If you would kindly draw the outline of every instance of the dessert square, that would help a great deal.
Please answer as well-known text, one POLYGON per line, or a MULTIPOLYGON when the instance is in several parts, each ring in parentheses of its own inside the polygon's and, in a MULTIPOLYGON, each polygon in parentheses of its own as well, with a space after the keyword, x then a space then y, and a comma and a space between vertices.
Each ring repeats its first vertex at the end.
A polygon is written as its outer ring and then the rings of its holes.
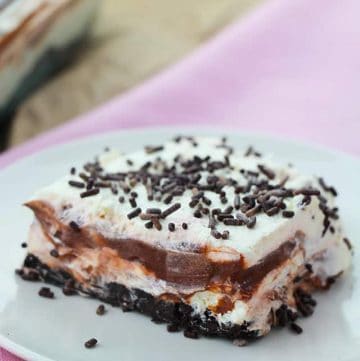
POLYGON ((183 330, 186 337, 196 338, 201 335, 226 337, 241 342, 256 339, 267 334, 274 327, 288 326, 299 334, 302 328, 295 322, 299 316, 311 316, 317 302, 310 296, 314 291, 326 289, 349 267, 351 259, 351 243, 344 237, 335 200, 338 192, 321 178, 301 174, 291 165, 281 164, 268 155, 261 154, 252 147, 237 151, 225 138, 180 136, 160 145, 151 145, 133 153, 123 154, 107 148, 101 155, 83 165, 71 168, 68 175, 53 184, 38 191, 26 204, 34 213, 35 218, 29 232, 28 243, 28 254, 19 273, 25 280, 40 280, 62 286, 65 294, 79 293, 100 299, 126 311, 138 311, 148 315, 155 321, 167 323, 169 331, 183 330))

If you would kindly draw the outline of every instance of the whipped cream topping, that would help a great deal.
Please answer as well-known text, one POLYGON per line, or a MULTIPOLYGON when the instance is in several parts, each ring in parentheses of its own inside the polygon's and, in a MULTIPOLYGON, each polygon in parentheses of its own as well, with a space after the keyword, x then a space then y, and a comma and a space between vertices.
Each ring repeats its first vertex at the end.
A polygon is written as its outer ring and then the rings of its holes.
MULTIPOLYGON (((91 227, 106 237, 121 242, 121 239, 137 239, 155 246, 180 251, 189 251, 206 247, 209 257, 220 260, 239 259, 243 256, 248 267, 252 265, 282 244, 299 230, 305 234, 304 248, 308 257, 329 244, 342 241, 343 237, 340 222, 336 219, 332 220, 331 233, 329 229, 323 236, 324 224, 324 215, 320 208, 320 200, 316 197, 311 197, 311 204, 303 205, 304 196, 300 194, 284 199, 286 210, 293 213, 291 218, 284 217, 281 212, 271 216, 263 212, 256 214, 256 225, 252 228, 228 225, 219 222, 216 227, 218 233, 229 232, 227 240, 215 238, 209 227, 209 217, 204 215, 200 218, 194 217, 195 208, 189 206, 193 196, 193 191, 187 188, 182 195, 172 197, 170 204, 164 204, 163 200, 148 200, 147 186, 138 181, 130 190, 138 195, 135 199, 136 208, 128 201, 129 196, 121 187, 117 187, 118 192, 115 196, 110 188, 101 188, 99 193, 90 197, 80 198, 80 192, 85 191, 69 185, 69 181, 83 181, 76 175, 67 175, 62 179, 36 193, 31 200, 41 200, 52 206, 58 218, 64 223, 75 222, 81 227, 91 227), (129 219, 128 215, 138 207, 144 212, 149 208, 159 208, 163 211, 175 203, 180 203, 182 207, 161 221, 162 230, 145 228, 145 222, 139 216, 129 219), (172 233, 167 229, 170 222, 176 227, 172 233), (125 197, 124 203, 119 202, 119 197, 125 197), (185 230, 182 226, 183 222, 188 226, 185 230)), ((311 186, 317 189, 321 188, 317 177, 301 175, 295 168, 277 163, 271 156, 259 156, 253 152, 245 156, 246 149, 233 151, 229 155, 229 147, 216 138, 184 138, 177 141, 170 141, 163 145, 161 150, 149 153, 144 150, 125 155, 113 150, 105 152, 98 157, 98 163, 106 172, 114 174, 135 171, 148 162, 160 168, 174 165, 174 158, 179 157, 183 163, 196 157, 204 158, 211 157, 211 162, 222 162, 227 158, 232 167, 224 167, 211 172, 204 170, 200 172, 201 176, 200 184, 205 184, 208 177, 215 175, 220 178, 236 180, 238 186, 247 186, 249 179, 249 172, 257 172, 256 179, 267 181, 271 186, 286 181, 286 189, 298 189, 311 186), (272 172, 271 179, 259 170, 259 165, 272 172)), ((211 203, 210 209, 218 208, 222 210, 232 204, 236 196, 234 187, 225 185, 222 189, 226 203, 214 192, 204 192, 211 203)), ((326 198, 328 207, 333 208, 334 198, 330 192, 322 192, 322 196, 326 198)), ((233 214, 242 212, 234 209, 233 214)), ((248 193, 241 193, 241 199, 248 193)), ((80 165, 77 172, 81 172, 80 165)))

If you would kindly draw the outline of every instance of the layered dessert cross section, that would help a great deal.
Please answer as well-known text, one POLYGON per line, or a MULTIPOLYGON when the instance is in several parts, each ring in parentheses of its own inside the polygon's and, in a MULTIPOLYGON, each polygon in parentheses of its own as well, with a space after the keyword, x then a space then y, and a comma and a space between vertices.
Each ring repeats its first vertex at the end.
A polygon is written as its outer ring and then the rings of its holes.
POLYGON ((260 154, 252 147, 237 151, 225 138, 180 136, 160 145, 152 145, 132 153, 124 154, 109 148, 88 163, 71 169, 68 175, 36 193, 26 204, 34 212, 35 218, 29 232, 27 256, 20 274, 25 279, 42 280, 63 286, 64 294, 76 292, 98 298, 127 310, 136 310, 149 315, 156 321, 168 323, 169 330, 183 330, 190 338, 200 334, 222 336, 234 339, 255 339, 268 333, 272 327, 290 324, 297 331, 296 319, 299 315, 310 316, 316 303, 310 294, 317 289, 326 289, 349 267, 351 255, 351 243, 344 237, 335 201, 337 192, 321 178, 301 174, 292 166, 279 163, 270 156, 260 154))

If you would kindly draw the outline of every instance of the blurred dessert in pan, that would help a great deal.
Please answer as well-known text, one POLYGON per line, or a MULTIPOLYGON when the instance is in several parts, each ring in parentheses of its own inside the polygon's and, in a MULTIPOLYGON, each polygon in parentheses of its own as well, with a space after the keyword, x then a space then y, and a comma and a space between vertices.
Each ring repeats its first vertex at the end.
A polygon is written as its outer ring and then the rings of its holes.
POLYGON ((68 63, 73 57, 87 33, 93 21, 98 2, 94 0, 0 0, 0 123, 10 118, 20 103, 34 89, 51 75, 68 63))

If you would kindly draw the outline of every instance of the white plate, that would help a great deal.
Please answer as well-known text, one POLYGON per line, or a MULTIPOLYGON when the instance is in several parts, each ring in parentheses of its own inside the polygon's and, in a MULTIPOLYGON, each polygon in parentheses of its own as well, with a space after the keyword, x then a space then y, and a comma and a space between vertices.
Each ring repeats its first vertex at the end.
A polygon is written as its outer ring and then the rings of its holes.
MULTIPOLYGON (((92 361, 167 360, 257 360, 296 361, 301 360, 336 361, 360 360, 360 314, 359 253, 355 252, 353 270, 328 293, 318 296, 318 306, 314 315, 299 322, 305 332, 298 337, 285 329, 271 332, 269 336, 247 347, 237 348, 227 340, 208 339, 192 340, 183 337, 181 333, 169 334, 163 325, 154 325, 147 317, 134 313, 124 313, 117 308, 108 307, 108 313, 102 317, 96 316, 95 309, 100 302, 79 297, 65 297, 60 290, 54 287, 56 300, 41 299, 37 294, 41 284, 25 282, 14 276, 14 269, 22 263, 25 252, 19 245, 26 239, 26 233, 32 217, 31 212, 20 205, 34 190, 54 180, 69 170, 73 163, 87 160, 108 145, 117 147, 124 151, 134 150, 146 144, 156 144, 178 133, 220 134, 216 131, 164 128, 117 132, 84 139, 52 148, 24 159, 0 172, 0 344, 18 355, 30 360, 92 361), (90 350, 84 348, 83 342, 92 337, 99 339, 99 346, 90 350)), ((253 143, 262 151, 272 152, 280 158, 294 163, 302 170, 324 176, 328 182, 335 184, 340 192, 338 201, 348 235, 354 241, 360 237, 359 203, 360 199, 360 161, 348 155, 312 146, 261 136, 229 133, 230 142, 241 148, 253 143)))

